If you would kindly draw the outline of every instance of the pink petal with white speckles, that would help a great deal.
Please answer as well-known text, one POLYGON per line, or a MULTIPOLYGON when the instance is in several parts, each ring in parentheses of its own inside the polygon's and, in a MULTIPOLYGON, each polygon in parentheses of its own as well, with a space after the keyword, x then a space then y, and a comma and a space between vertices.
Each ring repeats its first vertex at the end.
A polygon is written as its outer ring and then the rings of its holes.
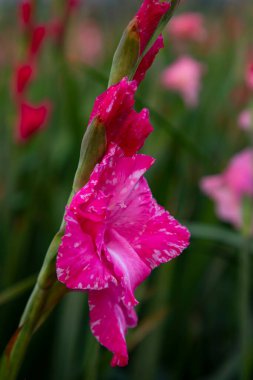
POLYGON ((183 226, 166 211, 153 200, 153 204, 151 207, 152 215, 146 223, 145 227, 142 233, 135 242, 133 246, 143 260, 152 268, 167 262, 181 254, 184 249, 188 247, 190 235, 189 231, 183 226))
POLYGON ((124 200, 126 199, 139 180, 150 167, 153 164, 154 160, 152 157, 144 155, 139 154, 131 157, 122 156, 119 149, 116 154, 115 159, 111 168, 106 168, 103 174, 100 179, 100 185, 103 193, 108 195, 113 194, 109 203, 108 206, 112 213, 119 208, 125 208, 124 200))
POLYGON ((147 265, 152 268, 160 264, 168 261, 180 254, 189 244, 189 231, 178 223, 171 215, 160 206, 156 202, 152 197, 151 192, 145 179, 141 178, 139 182, 126 201, 127 206, 118 216, 116 229, 127 239, 129 243, 147 265))
POLYGON ((66 222, 66 231, 59 249, 56 265, 57 271, 57 276, 59 281, 66 284, 67 288, 84 290, 89 289, 102 289, 108 287, 109 282, 116 282, 116 280, 107 267, 105 262, 101 261, 89 230, 86 225, 86 232, 82 227, 76 216, 71 209, 68 209, 65 216, 66 222))
POLYGON ((134 306, 139 303, 134 296, 134 290, 140 283, 144 281, 146 277, 150 274, 150 269, 140 258, 125 238, 122 237, 119 233, 112 229, 106 234, 105 241, 107 255, 107 259, 112 263, 113 267, 113 271, 117 279, 121 284, 124 290, 122 300, 126 307, 130 308, 134 306))
POLYGON ((128 356, 125 335, 129 327, 134 327, 137 322, 137 318, 133 309, 129 310, 126 309, 121 300, 121 287, 116 287, 112 285, 107 289, 100 291, 89 291, 90 326, 92 332, 98 341, 114 354, 111 364, 113 366, 125 366, 128 362, 128 356))

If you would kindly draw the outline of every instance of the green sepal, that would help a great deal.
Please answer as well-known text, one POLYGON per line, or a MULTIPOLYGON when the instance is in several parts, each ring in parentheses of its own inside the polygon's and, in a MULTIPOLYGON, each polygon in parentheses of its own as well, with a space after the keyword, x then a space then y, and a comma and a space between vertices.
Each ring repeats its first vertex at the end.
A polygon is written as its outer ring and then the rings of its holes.
POLYGON ((74 193, 75 193, 87 183, 92 172, 95 166, 102 158, 106 150, 106 135, 105 126, 97 119, 99 118, 94 118, 91 124, 88 126, 83 138, 81 146, 79 162, 77 170, 75 176, 73 185, 73 189, 74 193))
POLYGON ((108 86, 112 85, 119 82, 123 77, 129 77, 137 63, 139 58, 140 50, 140 39, 139 34, 137 30, 137 23, 135 17, 128 25, 123 34, 119 44, 114 55, 110 74, 108 86))

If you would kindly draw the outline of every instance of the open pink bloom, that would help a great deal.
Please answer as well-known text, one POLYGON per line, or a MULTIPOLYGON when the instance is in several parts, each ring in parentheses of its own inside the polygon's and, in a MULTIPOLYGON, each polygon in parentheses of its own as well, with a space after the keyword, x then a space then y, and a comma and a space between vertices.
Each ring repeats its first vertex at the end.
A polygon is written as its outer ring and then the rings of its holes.
POLYGON ((253 90, 253 63, 250 63, 248 66, 246 74, 246 82, 249 88, 253 90))
POLYGON ((201 86, 201 80, 204 70, 204 66, 200 63, 192 58, 188 56, 183 56, 164 70, 161 75, 161 82, 164 87, 168 89, 173 90, 180 93, 185 102, 188 107, 196 107, 198 103, 199 98, 199 94, 201 86))
POLYGON ((17 67, 15 74, 14 82, 15 88, 15 92, 17 95, 21 95, 23 93, 27 86, 33 75, 33 69, 32 65, 28 63, 29 64, 22 64, 17 67))
POLYGON ((219 175, 204 177, 201 181, 201 189, 216 202, 216 212, 221 219, 232 223, 237 228, 242 227, 243 220, 242 219, 242 210, 244 197, 253 196, 253 150, 247 149, 234 156, 225 171, 219 175))
POLYGON ((65 213, 66 229, 58 254, 57 261, 57 275, 59 280, 71 289, 88 291, 91 330, 99 342, 114 353, 112 365, 125 366, 128 361, 128 356, 125 338, 127 329, 136 325, 137 319, 134 308, 138 302, 134 295, 135 288, 148 276, 153 268, 172 259, 181 253, 183 249, 187 247, 189 242, 189 231, 181 225, 153 199, 147 183, 143 176, 154 160, 148 156, 137 154, 130 157, 125 155, 119 147, 113 145, 100 164, 96 165, 88 183, 74 196, 65 213))
POLYGON ((129 81, 124 77, 120 82, 112 86, 99 96, 97 98, 94 105, 89 122, 89 125, 95 117, 105 126, 108 145, 113 142, 119 145, 127 155, 131 155, 141 148, 147 136, 151 133, 153 129, 150 123, 148 110, 144 109, 138 113, 133 109, 134 103, 134 96, 137 89, 136 81, 129 81))
POLYGON ((20 7, 20 14, 21 22, 25 28, 30 27, 32 22, 32 5, 31 0, 22 0, 20 7))
POLYGON ((33 28, 31 41, 30 50, 30 54, 32 55, 36 55, 39 51, 46 35, 46 27, 43 25, 38 25, 33 28))
POLYGON ((47 102, 39 106, 34 106, 27 103, 23 102, 20 107, 20 117, 17 129, 17 136, 20 142, 28 139, 39 130, 44 127, 50 111, 50 104, 47 102))
POLYGON ((168 31, 170 36, 179 40, 188 41, 197 41, 195 42, 203 41, 206 35, 206 31, 204 27, 204 21, 203 16, 199 13, 190 12, 186 13, 176 16, 174 16, 168 25, 168 31))
POLYGON ((239 114, 238 120, 238 124, 240 128, 244 130, 248 130, 250 129, 252 125, 252 122, 251 111, 247 109, 243 111, 239 114))

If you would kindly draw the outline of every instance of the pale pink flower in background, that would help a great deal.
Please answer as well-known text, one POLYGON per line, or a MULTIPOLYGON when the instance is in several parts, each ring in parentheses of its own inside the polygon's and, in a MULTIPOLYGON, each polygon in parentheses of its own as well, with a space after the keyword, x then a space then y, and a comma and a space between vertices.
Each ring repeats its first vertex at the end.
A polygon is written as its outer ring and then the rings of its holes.
POLYGON ((249 130, 251 128, 252 124, 252 120, 251 111, 247 109, 245 110, 243 110, 239 115, 238 120, 238 124, 241 129, 245 130, 249 130))
POLYGON ((204 65, 190 57, 185 55, 180 58, 169 66, 162 72, 161 77, 161 83, 166 89, 173 90, 179 93, 182 97, 188 107, 197 107, 199 99, 199 94, 201 87, 201 82, 202 76, 204 72, 204 65))
POLYGON ((83 62, 90 65, 95 64, 97 60, 101 60, 104 51, 103 47, 104 47, 102 32, 98 24, 93 21, 85 21, 87 22, 77 25, 70 33, 70 37, 68 40, 68 55, 71 60, 83 62))
POLYGON ((91 331, 100 343, 114 353, 111 365, 125 366, 128 361, 128 355, 125 337, 128 328, 134 327, 138 321, 134 308, 138 303, 134 294, 136 287, 147 278, 153 268, 172 259, 180 254, 189 245, 189 231, 181 225, 153 199, 151 192, 143 175, 154 162, 153 158, 145 155, 137 154, 127 157, 119 147, 112 145, 102 162, 96 166, 88 182, 73 198, 66 210, 66 230, 57 256, 57 275, 59 280, 69 288, 88 292, 91 331))
POLYGON ((177 39, 187 41, 194 41, 199 42, 204 40, 206 36, 206 30, 204 26, 204 20, 203 15, 199 13, 190 12, 186 13, 176 16, 174 16, 168 25, 168 31, 170 36, 177 39))
POLYGON ((200 185, 203 192, 213 199, 216 204, 216 211, 218 216, 223 220, 232 223, 236 228, 241 229, 243 222, 243 214, 242 216, 243 202, 244 198, 253 196, 253 149, 248 149, 239 153, 233 157, 225 171, 219 175, 204 177, 201 181, 200 185))

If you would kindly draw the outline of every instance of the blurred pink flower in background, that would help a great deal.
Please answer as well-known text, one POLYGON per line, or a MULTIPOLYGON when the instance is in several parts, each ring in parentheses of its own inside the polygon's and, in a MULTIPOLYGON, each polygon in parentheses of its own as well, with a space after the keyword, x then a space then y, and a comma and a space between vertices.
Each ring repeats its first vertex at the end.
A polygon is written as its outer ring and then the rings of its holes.
POLYGON ((253 149, 248 149, 239 153, 232 158, 228 166, 222 174, 218 175, 204 177, 201 181, 200 185, 203 192, 213 199, 216 204, 216 210, 217 214, 222 220, 230 222, 238 229, 242 227, 243 221, 243 217, 242 213, 244 197, 253 197, 253 149))
POLYGON ((70 60, 83 62, 92 65, 98 60, 100 60, 103 54, 103 49, 104 45, 103 42, 103 38, 101 30, 98 24, 91 20, 78 25, 76 25, 70 33, 67 46, 67 50, 70 60))
POLYGON ((204 25, 204 20, 203 16, 199 13, 190 12, 186 13, 176 16, 174 16, 168 25, 168 31, 170 36, 177 39, 187 41, 194 41, 199 42, 204 40, 206 36, 206 31, 204 25))
POLYGON ((166 89, 173 90, 177 92, 181 95, 185 102, 188 107, 197 107, 199 99, 199 94, 201 87, 201 82, 202 76, 204 72, 204 65, 190 57, 185 55, 180 58, 169 66, 162 72, 161 77, 161 83, 166 89))
POLYGON ((241 129, 245 130, 249 130, 251 128, 252 124, 252 120, 251 111, 248 109, 244 110, 239 114, 238 120, 238 124, 241 129))
POLYGON ((17 138, 19 142, 25 141, 31 137, 32 135, 45 126, 48 117, 51 109, 51 105, 48 101, 38 106, 34 106, 26 102, 22 102, 20 106, 19 120, 16 132, 17 134, 17 138))
POLYGON ((246 82, 249 88, 253 90, 253 63, 250 63, 247 68, 246 73, 246 82))

